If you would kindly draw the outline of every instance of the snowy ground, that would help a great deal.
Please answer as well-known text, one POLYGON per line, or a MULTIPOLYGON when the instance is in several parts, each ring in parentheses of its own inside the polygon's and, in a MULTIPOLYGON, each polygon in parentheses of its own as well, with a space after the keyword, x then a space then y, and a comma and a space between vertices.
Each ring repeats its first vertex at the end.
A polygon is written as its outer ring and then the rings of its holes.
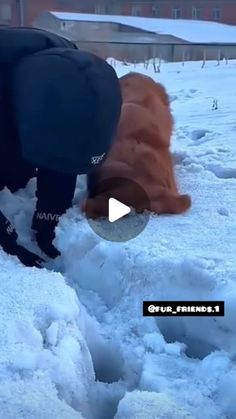
MULTIPOLYGON (((235 395, 236 379, 236 205, 236 165, 235 78, 236 62, 216 66, 216 62, 207 62, 205 68, 201 69, 201 63, 163 64, 160 74, 154 74, 151 65, 147 71, 140 64, 135 70, 152 76, 165 84, 171 96, 176 125, 173 141, 173 151, 177 176, 182 192, 192 195, 193 207, 187 214, 179 216, 152 216, 144 232, 135 239, 126 243, 109 243, 96 236, 76 207, 64 216, 57 230, 57 244, 63 255, 53 267, 63 274, 24 268, 16 259, 1 252, 0 291, 1 295, 0 318, 0 419, 80 419, 188 419, 236 419, 235 395), (226 317, 178 317, 142 318, 142 300, 226 300, 226 317), (214 99, 218 100, 218 110, 211 110, 214 99)), ((14 221, 21 236, 21 241, 29 245, 29 229, 34 203, 34 180, 25 191, 19 191, 14 197, 6 189, 0 193, 0 206, 14 221)), ((117 63, 116 68, 119 75, 135 69, 117 63)), ((79 179, 75 202, 84 194, 83 181, 79 179)))

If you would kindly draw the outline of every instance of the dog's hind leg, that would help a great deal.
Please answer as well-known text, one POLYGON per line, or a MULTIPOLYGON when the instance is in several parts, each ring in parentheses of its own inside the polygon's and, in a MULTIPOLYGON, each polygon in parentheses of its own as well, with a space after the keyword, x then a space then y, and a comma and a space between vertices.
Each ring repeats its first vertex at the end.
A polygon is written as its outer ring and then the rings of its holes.
POLYGON ((170 194, 169 192, 165 192, 157 197, 155 200, 156 201, 152 201, 151 206, 151 211, 156 213, 159 214, 179 214, 183 213, 188 210, 191 206, 191 199, 189 195, 178 195, 178 196, 170 194))

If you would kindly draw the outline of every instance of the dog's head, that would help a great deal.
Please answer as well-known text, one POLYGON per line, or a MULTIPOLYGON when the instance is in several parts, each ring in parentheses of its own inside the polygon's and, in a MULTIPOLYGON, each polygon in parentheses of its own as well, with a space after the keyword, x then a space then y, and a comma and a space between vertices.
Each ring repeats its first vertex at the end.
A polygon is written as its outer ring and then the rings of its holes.
POLYGON ((123 102, 121 116, 118 128, 118 139, 124 143, 124 139, 130 137, 140 141, 145 144, 149 144, 155 149, 158 147, 169 147, 174 123, 173 117, 169 105, 169 98, 164 86, 156 82, 148 76, 137 73, 130 73, 120 78, 120 82, 123 98, 123 102))
POLYGON ((122 94, 123 99, 123 103, 129 102, 141 105, 147 108, 153 108, 153 101, 156 100, 160 101, 164 105, 169 107, 169 98, 167 93, 163 85, 154 81, 151 77, 135 72, 131 72, 120 78, 120 83, 122 94))

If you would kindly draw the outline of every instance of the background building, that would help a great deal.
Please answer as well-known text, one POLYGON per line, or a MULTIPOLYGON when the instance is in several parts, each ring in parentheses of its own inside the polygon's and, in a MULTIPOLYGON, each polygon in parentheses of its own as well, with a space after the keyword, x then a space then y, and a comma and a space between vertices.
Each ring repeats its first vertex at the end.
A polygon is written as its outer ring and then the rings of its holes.
POLYGON ((32 25, 32 22, 43 12, 52 10, 56 11, 104 14, 128 15, 150 17, 164 18, 183 19, 210 20, 231 24, 236 24, 236 0, 0 0, 0 24, 13 24, 32 25))
POLYGON ((38 28, 45 29, 63 36, 75 42, 80 48, 88 50, 104 58, 112 57, 119 60, 136 62, 145 61, 151 58, 160 59, 168 62, 173 61, 207 60, 209 59, 236 58, 236 26, 227 25, 221 23, 198 20, 166 19, 161 19, 132 16, 93 14, 59 12, 52 11, 43 13, 33 21, 33 26, 38 28))

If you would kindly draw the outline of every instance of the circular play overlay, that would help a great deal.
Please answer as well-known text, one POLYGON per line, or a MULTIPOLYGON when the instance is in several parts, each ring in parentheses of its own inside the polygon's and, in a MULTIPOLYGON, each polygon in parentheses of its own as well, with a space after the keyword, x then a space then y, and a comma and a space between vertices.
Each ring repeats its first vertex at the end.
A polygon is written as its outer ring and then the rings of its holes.
POLYGON ((150 208, 150 202, 147 193, 139 184, 132 180, 121 177, 113 177, 99 182, 96 186, 96 196, 93 198, 88 198, 85 205, 85 209, 88 223, 92 230, 99 236, 107 241, 116 242, 125 242, 135 238, 144 230, 148 223, 150 215, 148 211, 150 208))

